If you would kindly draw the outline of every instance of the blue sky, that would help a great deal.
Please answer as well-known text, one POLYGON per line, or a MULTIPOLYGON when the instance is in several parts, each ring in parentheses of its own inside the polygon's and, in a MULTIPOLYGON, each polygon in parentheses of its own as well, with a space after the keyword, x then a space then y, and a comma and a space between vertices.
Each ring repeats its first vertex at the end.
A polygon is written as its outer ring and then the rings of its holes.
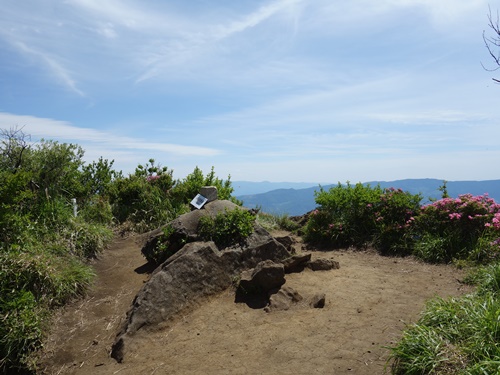
POLYGON ((80 144, 86 151, 86 160, 115 159, 115 166, 126 173, 151 158, 174 170, 175 178, 182 178, 198 166, 207 173, 213 165, 218 176, 235 180, 335 183, 429 177, 450 180, 478 180, 499 179, 500 145, 500 86, 492 81, 500 72, 487 72, 480 66, 494 67, 482 40, 483 29, 488 31, 488 6, 495 12, 500 3, 477 0, 243 0, 239 1, 39 0, 2 0, 0 19, 0 128, 22 127, 35 140, 42 138, 80 144))

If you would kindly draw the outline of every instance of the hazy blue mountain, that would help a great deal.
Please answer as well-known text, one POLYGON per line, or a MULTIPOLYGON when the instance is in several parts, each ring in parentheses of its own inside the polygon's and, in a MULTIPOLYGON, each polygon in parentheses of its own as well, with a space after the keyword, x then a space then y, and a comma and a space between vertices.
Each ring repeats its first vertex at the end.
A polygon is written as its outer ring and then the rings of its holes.
POLYGON ((297 183, 291 182, 272 182, 266 181, 260 182, 238 181, 232 181, 232 186, 234 189, 233 196, 251 195, 265 193, 273 190, 282 189, 302 189, 312 187, 317 187, 320 185, 317 183, 309 183, 301 182, 297 183))
MULTIPOLYGON (((301 215, 314 209, 316 206, 314 198, 314 192, 319 190, 319 184, 306 188, 290 188, 294 184, 279 183, 287 186, 289 188, 278 188, 265 192, 256 192, 273 186, 273 183, 266 183, 258 190, 258 183, 252 183, 256 190, 251 194, 234 195, 239 199, 243 201, 245 206, 250 208, 259 207, 265 212, 277 214, 287 214, 292 216, 301 215)), ((407 180, 387 181, 372 181, 367 183, 375 187, 378 183, 382 187, 389 187, 400 188, 413 194, 421 194, 423 198, 422 203, 428 203, 430 198, 437 199, 441 198, 441 192, 438 188, 443 185, 443 180, 433 179, 405 179, 407 180)), ((473 195, 481 195, 488 193, 491 198, 500 203, 500 180, 489 180, 487 181, 451 181, 447 182, 447 188, 448 192, 451 197, 458 197, 458 195, 469 193, 473 195)), ((331 185, 321 185, 326 191, 337 184, 331 185)), ((249 188, 253 185, 241 185, 249 188)))

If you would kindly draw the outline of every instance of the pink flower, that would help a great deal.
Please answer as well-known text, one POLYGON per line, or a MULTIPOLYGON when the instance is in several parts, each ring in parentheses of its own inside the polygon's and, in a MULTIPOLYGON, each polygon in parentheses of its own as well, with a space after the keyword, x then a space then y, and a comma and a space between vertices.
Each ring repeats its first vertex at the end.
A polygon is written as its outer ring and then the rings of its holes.
POLYGON ((149 182, 155 181, 156 180, 160 178, 160 176, 158 175, 149 175, 151 176, 147 176, 146 180, 149 182))

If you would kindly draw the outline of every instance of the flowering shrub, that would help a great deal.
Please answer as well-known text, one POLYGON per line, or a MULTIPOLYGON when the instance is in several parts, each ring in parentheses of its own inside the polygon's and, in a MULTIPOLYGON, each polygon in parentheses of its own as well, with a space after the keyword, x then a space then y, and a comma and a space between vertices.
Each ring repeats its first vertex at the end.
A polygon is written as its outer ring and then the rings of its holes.
POLYGON ((422 207, 422 211, 418 218, 417 223, 418 230, 421 235, 421 240, 416 244, 415 255, 430 261, 450 261, 454 259, 468 259, 478 261, 485 261, 497 257, 500 253, 500 205, 486 195, 474 196, 468 193, 455 198, 445 198, 422 207))
POLYGON ((311 242, 319 242, 337 247, 352 246, 364 246, 371 244, 382 252, 407 253, 411 250, 412 233, 415 217, 419 213, 421 197, 395 188, 383 189, 379 186, 373 187, 359 183, 354 186, 348 183, 344 186, 339 184, 328 191, 322 189, 316 193, 316 202, 319 206, 317 210, 312 211, 305 230, 305 240, 311 242))
POLYGON ((467 194, 454 198, 447 197, 422 207, 420 205, 421 196, 411 194, 400 189, 373 187, 359 183, 354 186, 348 184, 344 186, 340 184, 328 191, 322 189, 316 193, 316 201, 318 208, 310 213, 308 222, 305 229, 305 241, 319 243, 339 248, 351 246, 361 247, 371 245, 383 254, 404 255, 413 254, 427 261, 436 262, 448 262, 458 258, 478 262, 485 262, 500 258, 500 205, 486 195, 474 196, 467 194))

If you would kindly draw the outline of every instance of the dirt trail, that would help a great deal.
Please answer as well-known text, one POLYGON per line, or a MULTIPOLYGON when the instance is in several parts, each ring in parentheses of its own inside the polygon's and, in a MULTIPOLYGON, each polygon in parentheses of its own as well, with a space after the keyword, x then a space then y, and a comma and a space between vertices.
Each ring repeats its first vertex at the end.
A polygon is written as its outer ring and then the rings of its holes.
POLYGON ((286 311, 265 312, 234 301, 234 292, 229 290, 183 314, 165 330, 137 338, 134 348, 127 352, 124 363, 118 364, 109 357, 110 348, 135 295, 147 278, 147 273, 142 273, 144 260, 140 253, 140 246, 131 238, 118 240, 94 263, 98 275, 96 286, 86 299, 75 303, 58 313, 53 322, 53 330, 47 341, 42 363, 45 374, 292 374, 383 374, 388 354, 386 347, 397 341, 405 324, 415 321, 427 300, 437 295, 442 296, 457 295, 467 291, 458 280, 464 275, 452 267, 427 265, 410 258, 401 259, 382 257, 373 252, 312 252, 312 257, 332 257, 340 262, 340 270, 314 272, 307 270, 301 273, 287 275, 286 285, 293 287, 303 296, 305 301, 286 311), (322 309, 311 309, 306 300, 318 292, 326 292, 326 306, 322 309))

